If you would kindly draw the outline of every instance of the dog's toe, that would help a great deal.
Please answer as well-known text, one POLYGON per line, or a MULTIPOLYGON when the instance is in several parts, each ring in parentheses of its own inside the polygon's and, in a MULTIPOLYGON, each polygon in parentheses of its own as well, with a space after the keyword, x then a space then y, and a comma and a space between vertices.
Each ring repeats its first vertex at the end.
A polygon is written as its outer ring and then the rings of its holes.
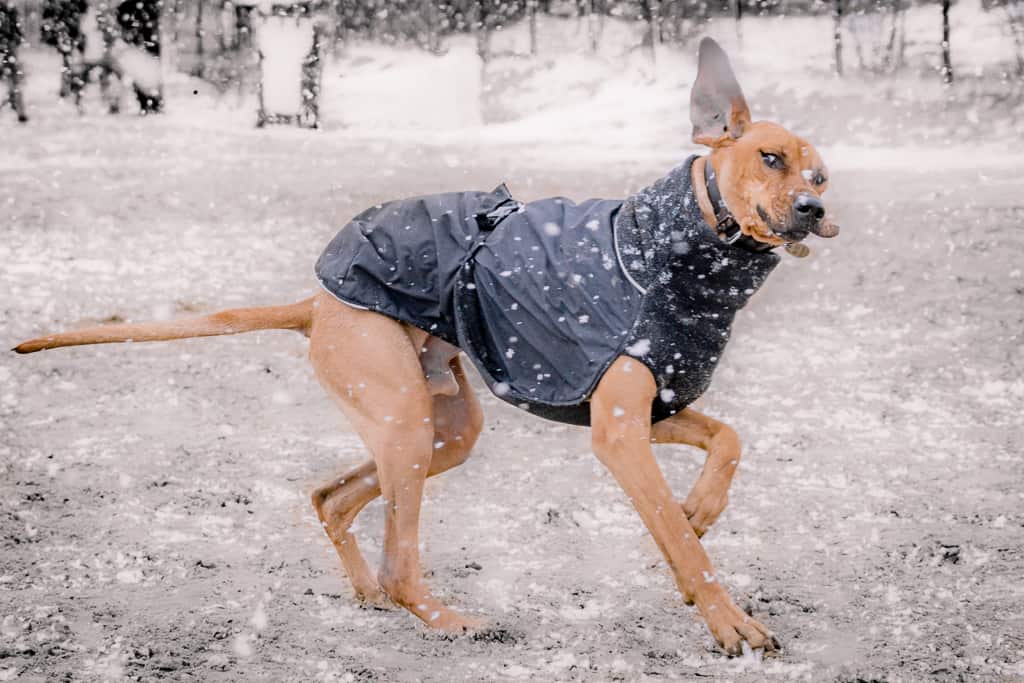
POLYGON ((744 647, 748 650, 759 650, 766 653, 780 649, 779 642, 767 627, 745 613, 734 605, 721 605, 708 618, 708 627, 725 652, 732 656, 741 656, 744 652, 744 647))
POLYGON ((387 610, 392 609, 396 606, 380 588, 375 589, 361 590, 357 590, 355 597, 363 607, 381 610, 387 610))

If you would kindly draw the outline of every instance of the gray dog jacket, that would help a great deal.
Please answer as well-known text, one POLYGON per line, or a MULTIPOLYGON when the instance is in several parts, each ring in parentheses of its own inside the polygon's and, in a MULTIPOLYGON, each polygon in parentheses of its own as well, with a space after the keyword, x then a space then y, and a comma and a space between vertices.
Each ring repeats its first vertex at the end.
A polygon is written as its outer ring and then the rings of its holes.
POLYGON ((662 179, 625 200, 591 199, 578 204, 562 197, 523 203, 515 201, 503 184, 491 192, 459 192, 385 202, 358 215, 334 237, 316 264, 316 275, 325 289, 342 301, 413 325, 464 350, 496 396, 542 417, 571 424, 590 424, 589 399, 602 375, 619 355, 631 355, 653 372, 659 391, 652 405, 652 422, 680 412, 706 390, 728 339, 734 317, 780 260, 773 252, 754 252, 722 242, 700 213, 690 178, 693 156, 662 179))

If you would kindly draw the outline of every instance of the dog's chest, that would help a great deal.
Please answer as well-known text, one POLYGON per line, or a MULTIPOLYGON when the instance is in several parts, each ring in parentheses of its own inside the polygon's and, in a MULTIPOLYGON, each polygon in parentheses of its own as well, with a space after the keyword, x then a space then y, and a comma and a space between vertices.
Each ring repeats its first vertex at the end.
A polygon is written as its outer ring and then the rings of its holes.
POLYGON ((703 219, 690 181, 693 158, 658 181, 626 200, 616 222, 616 239, 626 273, 644 292, 643 302, 624 351, 642 361, 653 373, 660 389, 652 407, 652 418, 658 420, 679 412, 706 390, 728 340, 733 319, 780 261, 778 256, 769 252, 753 252, 722 242, 703 219))
POLYGON ((660 391, 652 407, 652 416, 655 421, 679 412, 706 391, 729 338, 735 315, 768 274, 762 270, 739 267, 712 257, 673 261, 659 275, 648 289, 625 349, 626 353, 635 357, 651 370, 660 391))

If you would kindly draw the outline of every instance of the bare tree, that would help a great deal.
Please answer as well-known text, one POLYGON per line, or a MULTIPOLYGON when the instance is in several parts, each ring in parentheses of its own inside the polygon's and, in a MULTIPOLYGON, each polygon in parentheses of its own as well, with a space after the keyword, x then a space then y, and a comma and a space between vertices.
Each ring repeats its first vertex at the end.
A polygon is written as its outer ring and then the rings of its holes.
POLYGON ((738 41, 742 41, 742 34, 741 21, 743 17, 744 5, 744 0, 733 0, 734 8, 733 6, 734 14, 736 35, 738 41))
POLYGON ((906 35, 906 18, 905 7, 902 0, 892 0, 892 6, 891 23, 889 37, 885 52, 884 66, 886 71, 891 73, 903 66, 905 53, 906 35))
POLYGON ((607 8, 604 3, 597 0, 586 0, 588 37, 590 50, 593 54, 597 52, 601 35, 604 27, 604 19, 607 8))
POLYGON ((880 74, 893 73, 903 64, 905 47, 905 0, 872 0, 872 5, 855 12, 849 12, 850 6, 846 7, 846 22, 847 36, 851 38, 859 69, 865 72, 880 74))
POLYGON ((537 0, 526 0, 526 5, 529 23, 530 51, 530 55, 536 55, 538 51, 537 36, 537 0))
POLYGON ((652 63, 655 61, 655 42, 656 38, 660 33, 658 26, 660 13, 658 0, 640 0, 639 6, 641 17, 645 23, 645 28, 642 40, 642 47, 649 49, 652 63))
POLYGON ((486 5, 486 0, 474 0, 470 9, 470 23, 475 34, 476 42, 477 52, 485 68, 490 56, 490 33, 489 18, 486 5))
POLYGON ((418 37, 421 47, 434 54, 442 54, 442 44, 441 25, 442 19, 441 14, 435 2, 431 0, 421 0, 419 18, 422 22, 423 26, 421 33, 418 37))
POLYGON ((204 0, 198 0, 197 3, 195 29, 197 62, 193 70, 195 75, 201 77, 204 75, 205 68, 204 59, 204 49, 203 38, 204 34, 203 23, 203 18, 204 0))
POLYGON ((837 75, 843 76, 842 44, 841 25, 843 13, 843 9, 842 0, 833 0, 833 7, 834 29, 833 33, 834 51, 834 62, 837 75))
POLYGON ((951 0, 942 0, 942 48, 943 66, 942 71, 944 83, 949 84, 953 83, 953 69, 951 61, 950 48, 950 30, 949 13, 951 4, 951 0))

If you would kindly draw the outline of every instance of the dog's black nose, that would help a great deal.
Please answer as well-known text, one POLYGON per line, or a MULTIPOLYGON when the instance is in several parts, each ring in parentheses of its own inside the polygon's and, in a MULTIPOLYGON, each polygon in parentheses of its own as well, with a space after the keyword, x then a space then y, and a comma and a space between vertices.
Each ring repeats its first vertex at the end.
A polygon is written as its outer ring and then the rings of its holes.
POLYGON ((793 206, 794 210, 798 218, 805 220, 810 220, 819 221, 825 216, 825 209, 820 199, 814 195, 808 194, 801 194, 796 197, 793 206))

